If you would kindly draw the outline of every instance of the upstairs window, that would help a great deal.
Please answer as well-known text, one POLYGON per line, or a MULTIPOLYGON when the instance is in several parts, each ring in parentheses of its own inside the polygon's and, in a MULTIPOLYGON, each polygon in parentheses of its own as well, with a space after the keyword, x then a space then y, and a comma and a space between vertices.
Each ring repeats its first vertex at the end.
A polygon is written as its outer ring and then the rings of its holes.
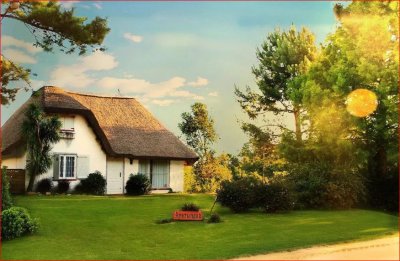
POLYGON ((66 131, 73 132, 74 130, 74 117, 63 116, 65 117, 61 117, 60 120, 62 125, 61 126, 61 131, 66 131))
POLYGON ((74 117, 72 116, 62 116, 64 117, 60 117, 61 126, 60 133, 60 137, 64 139, 73 139, 74 137, 75 132, 74 125, 74 117))

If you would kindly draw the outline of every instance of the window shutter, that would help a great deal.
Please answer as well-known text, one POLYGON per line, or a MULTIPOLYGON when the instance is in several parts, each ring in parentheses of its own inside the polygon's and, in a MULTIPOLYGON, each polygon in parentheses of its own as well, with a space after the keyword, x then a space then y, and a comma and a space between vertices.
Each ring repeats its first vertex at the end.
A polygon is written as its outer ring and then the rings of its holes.
POLYGON ((60 179, 59 178, 59 156, 58 154, 54 154, 53 157, 53 178, 56 180, 60 179))
POLYGON ((87 178, 87 177, 89 174, 89 157, 87 156, 78 156, 77 159, 77 177, 78 179, 87 178))

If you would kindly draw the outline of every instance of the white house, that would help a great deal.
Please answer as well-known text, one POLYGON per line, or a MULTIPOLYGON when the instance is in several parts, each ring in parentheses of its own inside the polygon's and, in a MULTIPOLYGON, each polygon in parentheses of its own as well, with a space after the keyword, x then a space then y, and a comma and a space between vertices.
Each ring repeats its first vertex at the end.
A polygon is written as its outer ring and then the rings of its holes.
MULTIPOLYGON (((47 115, 58 114, 62 123, 61 134, 61 140, 53 146, 52 152, 53 158, 53 165, 48 172, 38 177, 38 180, 43 178, 50 177, 56 182, 60 180, 69 180, 72 187, 78 183, 80 179, 86 178, 89 173, 100 171, 107 180, 107 194, 122 194, 130 174, 144 173, 150 178, 153 189, 171 189, 178 192, 183 190, 184 164, 191 164, 197 160, 197 155, 169 131, 134 98, 116 97, 110 97, 70 92, 57 87, 45 86, 32 95, 30 99, 18 109, 2 127, 2 166, 6 166, 10 169, 25 169, 27 156, 26 145, 20 128, 25 117, 25 111, 31 103, 35 102, 41 105, 47 115)), ((25 187, 27 187, 29 176, 25 175, 25 187)))

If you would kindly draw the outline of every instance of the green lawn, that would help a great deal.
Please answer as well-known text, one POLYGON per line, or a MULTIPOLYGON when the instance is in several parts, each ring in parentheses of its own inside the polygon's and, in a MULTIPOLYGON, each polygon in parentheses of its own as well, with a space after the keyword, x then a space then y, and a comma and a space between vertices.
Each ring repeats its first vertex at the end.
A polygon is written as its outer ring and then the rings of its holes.
POLYGON ((15 198, 17 205, 28 208, 32 216, 40 218, 41 228, 37 234, 2 243, 2 259, 159 259, 223 259, 246 255, 304 247, 312 245, 377 237, 397 232, 397 217, 379 212, 363 210, 339 211, 296 211, 285 214, 268 215, 258 212, 243 214, 233 214, 227 208, 215 207, 225 222, 218 224, 208 224, 204 222, 177 222, 166 224, 155 224, 156 219, 169 218, 172 212, 186 202, 195 202, 207 213, 213 202, 214 197, 207 195, 185 195, 173 194, 136 197, 48 196, 23 196, 15 198))

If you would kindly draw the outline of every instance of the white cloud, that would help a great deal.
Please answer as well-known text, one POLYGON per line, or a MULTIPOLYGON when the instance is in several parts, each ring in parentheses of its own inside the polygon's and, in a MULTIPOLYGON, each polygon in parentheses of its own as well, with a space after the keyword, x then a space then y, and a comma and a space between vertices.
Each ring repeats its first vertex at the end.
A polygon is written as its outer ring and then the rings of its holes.
POLYGON ((122 36, 125 36, 123 37, 135 43, 139 43, 142 42, 143 38, 143 36, 135 35, 130 33, 126 33, 122 36))
POLYGON ((208 80, 208 79, 200 77, 198 77, 196 81, 190 82, 188 84, 189 86, 198 87, 207 85, 209 83, 208 80))
POLYGON ((17 63, 20 63, 33 64, 37 63, 37 60, 33 57, 21 51, 13 49, 5 49, 4 48, 3 53, 6 58, 11 60, 17 63))
POLYGON ((60 5, 66 9, 71 9, 75 3, 81 2, 79 1, 74 1, 70 0, 72 1, 60 1, 60 5))
POLYGON ((174 100, 167 99, 165 100, 161 100, 155 99, 157 100, 152 100, 152 103, 160 106, 168 106, 172 104, 173 102, 174 104, 174 100))
POLYGON ((36 91, 37 90, 44 86, 45 85, 45 81, 40 80, 36 80, 32 79, 34 80, 31 79, 31 85, 32 89, 36 91))
POLYGON ((184 78, 176 76, 162 82, 154 83, 141 79, 131 78, 125 78, 105 77, 97 82, 97 86, 104 89, 108 94, 118 89, 125 95, 131 95, 135 96, 145 103, 149 102, 161 106, 167 106, 173 103, 179 98, 183 98, 197 100, 203 100, 204 97, 191 92, 187 90, 182 90, 183 87, 188 86, 188 81, 184 78), (175 98, 175 100, 171 99, 175 98))
POLYGON ((109 90, 113 90, 118 89, 125 94, 129 94, 142 95, 149 98, 158 98, 168 96, 177 89, 184 86, 186 79, 179 77, 174 77, 166 81, 158 83, 151 83, 148 81, 142 79, 128 78, 105 77, 98 81, 98 86, 104 89, 109 90))
POLYGON ((218 92, 212 92, 208 93, 208 96, 217 97, 218 96, 218 92))
POLYGON ((168 106, 183 99, 203 100, 204 97, 185 89, 189 87, 201 86, 209 82, 208 80, 200 77, 195 81, 188 81, 182 77, 176 76, 161 82, 151 82, 144 79, 135 78, 131 75, 125 72, 122 78, 107 76, 103 77, 99 80, 91 76, 91 72, 102 71, 106 71, 115 68, 118 64, 115 58, 111 55, 99 51, 88 56, 80 58, 77 63, 66 66, 62 65, 57 67, 51 72, 49 84, 62 87, 77 88, 84 88, 90 85, 98 87, 102 89, 104 93, 115 94, 118 90, 123 95, 134 96, 144 103, 162 106, 168 106))
POLYGON ((192 99, 197 100, 204 100, 204 97, 199 95, 196 95, 192 97, 194 98, 192 99))
POLYGON ((32 43, 17 39, 11 36, 5 35, 3 35, 1 40, 2 44, 3 47, 10 46, 16 47, 24 49, 30 53, 34 54, 40 52, 44 50, 42 48, 33 46, 33 43, 32 43))
POLYGON ((80 58, 77 63, 72 65, 66 66, 60 66, 56 68, 51 72, 50 79, 50 83, 61 87, 80 88, 84 88, 93 83, 97 80, 87 75, 87 72, 96 71, 103 71, 112 69, 116 67, 118 63, 113 56, 99 51, 97 51, 92 54, 88 56, 80 58))
POLYGON ((102 9, 102 5, 98 3, 94 3, 93 6, 98 9, 100 9, 98 10, 102 9))

